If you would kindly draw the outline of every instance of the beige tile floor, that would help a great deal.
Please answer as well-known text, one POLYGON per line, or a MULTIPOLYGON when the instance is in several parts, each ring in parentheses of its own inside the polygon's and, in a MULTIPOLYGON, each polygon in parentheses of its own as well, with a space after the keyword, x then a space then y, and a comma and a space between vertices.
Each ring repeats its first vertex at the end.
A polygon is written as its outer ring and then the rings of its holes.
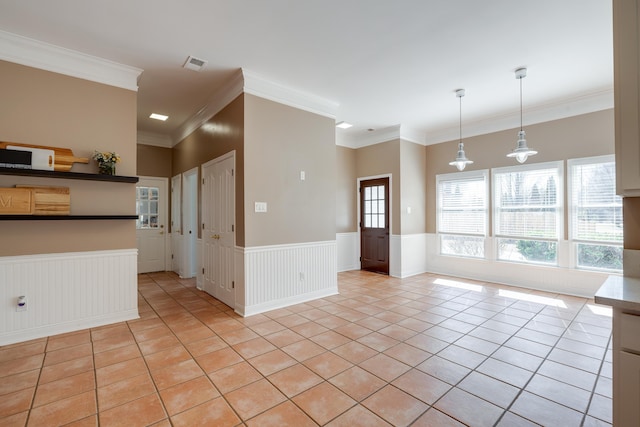
POLYGON ((147 426, 380 426, 608 426, 611 422, 611 312, 591 300, 428 274, 402 279, 356 271, 338 274, 341 294, 245 318, 235 315, 227 306, 195 288, 194 280, 180 280, 173 272, 139 275, 140 319, 133 321, 0 347, 0 425, 147 426))

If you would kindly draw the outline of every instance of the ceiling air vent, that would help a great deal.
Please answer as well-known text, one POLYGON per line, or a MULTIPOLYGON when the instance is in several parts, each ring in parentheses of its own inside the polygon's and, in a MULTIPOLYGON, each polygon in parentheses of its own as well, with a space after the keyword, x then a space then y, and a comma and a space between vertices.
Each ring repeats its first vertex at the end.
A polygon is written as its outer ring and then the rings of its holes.
POLYGON ((189 56, 183 66, 183 68, 184 68, 196 71, 200 71, 204 68, 208 61, 193 57, 194 56, 189 56))

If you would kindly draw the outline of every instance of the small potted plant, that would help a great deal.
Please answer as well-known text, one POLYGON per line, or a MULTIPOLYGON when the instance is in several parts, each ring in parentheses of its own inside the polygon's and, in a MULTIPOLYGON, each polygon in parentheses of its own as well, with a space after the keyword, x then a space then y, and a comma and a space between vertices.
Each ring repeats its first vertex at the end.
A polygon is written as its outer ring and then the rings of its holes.
POLYGON ((116 163, 120 161, 120 157, 117 153, 113 152, 103 152, 95 151, 93 158, 98 164, 100 174, 112 175, 116 175, 116 163))

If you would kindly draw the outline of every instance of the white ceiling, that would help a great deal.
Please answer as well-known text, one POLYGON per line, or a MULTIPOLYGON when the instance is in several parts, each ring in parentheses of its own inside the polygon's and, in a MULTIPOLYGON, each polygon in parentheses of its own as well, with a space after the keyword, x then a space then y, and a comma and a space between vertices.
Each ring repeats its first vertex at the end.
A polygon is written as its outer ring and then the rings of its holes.
POLYGON ((524 124, 613 107, 612 13, 610 0, 314 0, 55 0, 0 0, 0 30, 143 69, 139 82, 138 105, 138 131, 170 136, 175 142, 180 126, 196 114, 228 81, 240 68, 271 83, 327 100, 335 120, 353 123, 353 129, 337 130, 338 140, 353 145, 398 124, 413 141, 425 144, 458 138, 459 104, 455 89, 467 89, 462 102, 463 136, 519 126, 519 84, 514 75, 515 68, 528 67, 528 76, 523 80, 524 124), (209 62, 199 73, 181 68, 189 54, 209 62), (159 122, 147 118, 152 111, 171 116, 167 122, 159 122))

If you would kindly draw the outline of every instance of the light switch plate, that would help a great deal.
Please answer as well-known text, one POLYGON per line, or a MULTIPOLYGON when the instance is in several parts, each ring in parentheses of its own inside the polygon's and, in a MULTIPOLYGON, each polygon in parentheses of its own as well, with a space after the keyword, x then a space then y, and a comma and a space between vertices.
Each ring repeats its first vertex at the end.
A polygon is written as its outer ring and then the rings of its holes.
POLYGON ((267 211, 267 202, 255 202, 255 212, 258 213, 266 213, 267 211))

